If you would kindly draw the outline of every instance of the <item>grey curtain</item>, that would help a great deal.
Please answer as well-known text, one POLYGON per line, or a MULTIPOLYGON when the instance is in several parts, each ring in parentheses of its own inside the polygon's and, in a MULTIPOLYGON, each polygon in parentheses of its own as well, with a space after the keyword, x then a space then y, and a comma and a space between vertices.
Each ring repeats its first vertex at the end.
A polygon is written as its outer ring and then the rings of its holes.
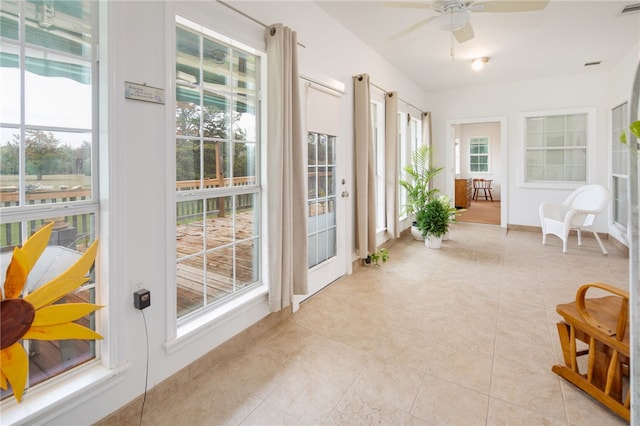
POLYGON ((396 92, 388 92, 385 96, 385 198, 387 232, 391 238, 400 238, 399 209, 399 202, 398 161, 399 135, 398 118, 398 98, 396 92))
POLYGON ((356 229, 356 248, 359 258, 366 258, 368 254, 376 252, 376 212, 374 163, 372 133, 370 91, 370 83, 368 74, 353 76, 354 90, 354 127, 356 186, 356 209, 355 213, 356 229))
POLYGON ((267 210, 267 221, 269 301, 270 311, 276 312, 290 305, 293 294, 306 294, 308 290, 307 224, 306 171, 303 140, 301 128, 297 54, 297 37, 295 32, 281 24, 276 24, 266 29, 268 68, 267 90, 268 94, 268 133, 267 143, 264 148, 267 158, 267 182, 266 186, 267 210))

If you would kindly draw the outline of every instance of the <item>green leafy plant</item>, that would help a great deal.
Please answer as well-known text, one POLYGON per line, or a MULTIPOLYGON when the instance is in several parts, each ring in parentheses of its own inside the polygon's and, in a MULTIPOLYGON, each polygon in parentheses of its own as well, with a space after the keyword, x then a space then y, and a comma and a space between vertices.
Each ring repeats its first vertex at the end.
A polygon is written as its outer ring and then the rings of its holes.
POLYGON ((428 202, 439 193, 439 189, 429 189, 429 183, 436 175, 442 171, 442 167, 433 168, 428 165, 431 152, 430 146, 426 145, 422 145, 412 152, 412 159, 411 164, 406 165, 402 168, 409 178, 408 180, 400 180, 399 182, 407 193, 407 202, 403 207, 407 215, 416 214, 423 209, 428 202))
MULTIPOLYGON (((630 131, 636 136, 636 138, 640 139, 640 120, 632 123, 629 127, 630 131)), ((620 142, 626 145, 628 144, 627 135, 626 137, 626 132, 622 132, 620 136, 620 142)))
POLYGON ((448 231, 449 224, 455 219, 455 213, 452 213, 452 207, 447 197, 438 197, 436 198, 432 198, 426 205, 424 209, 417 212, 416 217, 417 226, 425 239, 429 235, 440 237, 448 231))
POLYGON ((389 254, 387 249, 385 248, 380 248, 380 249, 373 253, 368 255, 368 256, 365 261, 366 264, 371 264, 376 267, 380 267, 380 262, 381 260, 384 264, 389 258, 389 254))

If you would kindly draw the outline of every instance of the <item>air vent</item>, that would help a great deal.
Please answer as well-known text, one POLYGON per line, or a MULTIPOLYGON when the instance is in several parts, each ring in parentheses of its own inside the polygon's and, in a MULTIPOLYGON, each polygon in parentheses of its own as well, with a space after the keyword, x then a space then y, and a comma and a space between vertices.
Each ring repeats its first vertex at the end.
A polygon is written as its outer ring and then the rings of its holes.
POLYGON ((590 61, 592 62, 588 62, 584 64, 585 67, 598 65, 601 64, 601 61, 590 61))
POLYGON ((621 10, 620 14, 626 14, 630 13, 639 12, 640 10, 640 3, 634 3, 636 4, 631 4, 627 5, 621 10))

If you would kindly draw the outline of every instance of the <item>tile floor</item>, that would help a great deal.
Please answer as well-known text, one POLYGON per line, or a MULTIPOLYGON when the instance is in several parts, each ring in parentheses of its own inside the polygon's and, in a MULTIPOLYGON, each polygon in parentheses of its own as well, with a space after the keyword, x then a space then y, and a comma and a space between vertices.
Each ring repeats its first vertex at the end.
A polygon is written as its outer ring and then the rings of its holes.
POLYGON ((585 238, 585 246, 578 248, 575 237, 570 243, 569 252, 562 255, 560 241, 550 236, 548 246, 542 246, 540 234, 526 231, 506 231, 496 226, 457 222, 440 250, 430 249, 406 236, 390 246, 390 260, 379 268, 358 268, 355 273, 339 280, 302 305, 300 311, 238 353, 243 354, 203 371, 166 402, 144 412, 143 425, 350 425, 373 424, 400 425, 623 425, 627 423, 551 372, 551 366, 562 359, 555 327, 555 305, 572 300, 579 285, 598 280, 626 288, 628 281, 628 258, 606 240, 610 255, 601 255, 594 238, 585 238))

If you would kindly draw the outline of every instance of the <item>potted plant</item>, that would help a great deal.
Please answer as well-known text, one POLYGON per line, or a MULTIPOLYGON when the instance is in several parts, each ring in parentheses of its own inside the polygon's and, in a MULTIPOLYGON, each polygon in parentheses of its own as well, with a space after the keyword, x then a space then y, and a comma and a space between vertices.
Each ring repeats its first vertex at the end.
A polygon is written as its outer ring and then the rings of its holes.
POLYGON ((365 260, 365 265, 372 265, 379 268, 381 260, 384 264, 388 260, 389 256, 388 250, 385 248, 381 248, 373 253, 369 254, 365 260))
POLYGON ((452 218, 450 208, 450 203, 442 197, 435 197, 427 202, 424 209, 417 212, 416 216, 417 226, 425 240, 425 243, 428 247, 437 249, 441 247, 442 237, 447 231, 452 218))
POLYGON ((414 221, 412 228, 412 233, 416 239, 421 239, 421 235, 416 226, 418 212, 424 209, 427 203, 439 192, 438 189, 429 189, 429 183, 436 175, 442 171, 442 167, 434 168, 428 165, 431 150, 429 145, 421 145, 411 154, 411 164, 405 165, 403 169, 409 179, 399 181, 402 186, 406 191, 406 203, 403 207, 405 212, 408 216, 412 215, 416 215, 416 221, 414 221))

